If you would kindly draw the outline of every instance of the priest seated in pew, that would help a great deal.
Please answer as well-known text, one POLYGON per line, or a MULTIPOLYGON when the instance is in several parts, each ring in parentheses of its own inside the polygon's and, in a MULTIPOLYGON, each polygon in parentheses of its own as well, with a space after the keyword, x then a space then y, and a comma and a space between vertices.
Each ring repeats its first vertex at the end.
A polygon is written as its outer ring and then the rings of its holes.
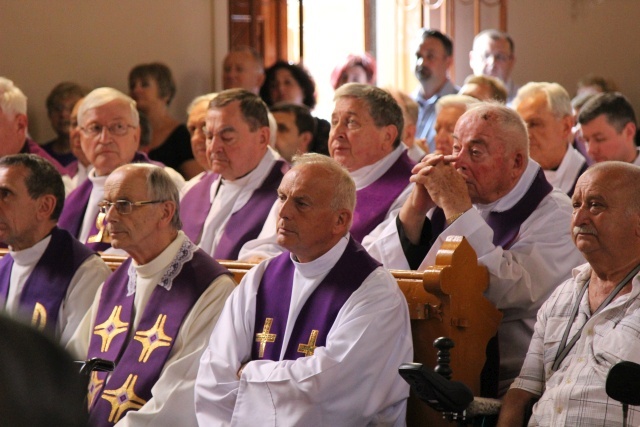
MULTIPOLYGON (((533 337, 521 372, 504 398, 499 421, 500 426, 522 425, 525 409, 532 399, 539 399, 533 407, 529 426, 603 426, 624 425, 622 405, 611 397, 615 386, 608 374, 621 361, 640 362, 640 204, 637 196, 640 192, 640 167, 623 162, 609 161, 596 164, 586 171, 579 180, 572 198, 573 213, 571 226, 574 244, 589 262, 573 270, 571 277, 555 290, 539 311, 533 337)), ((630 426, 640 423, 640 410, 631 406, 628 414, 630 426)), ((633 385, 622 394, 635 401, 638 396, 633 385)), ((638 380, 623 378, 627 384, 638 384, 638 380)))
POLYGON ((248 272, 228 300, 201 360, 195 390, 196 414, 200 425, 292 425, 328 426, 375 425, 404 426, 409 386, 397 375, 397 366, 412 359, 412 341, 407 303, 394 278, 369 255, 349 232, 355 204, 355 184, 348 172, 333 159, 319 154, 306 154, 295 158, 293 166, 285 175, 278 189, 279 201, 277 242, 288 251, 263 262, 248 272))
POLYGON ((49 161, 34 154, 18 154, 5 156, 0 159, 0 242, 9 246, 9 251, 0 261, 0 307, 12 317, 23 318, 39 329, 50 333, 61 345, 66 345, 86 312, 90 307, 99 286, 111 272, 99 256, 57 225, 65 200, 65 191, 61 175, 49 161))
POLYGON ((412 171, 411 182, 415 183, 411 194, 397 215, 389 219, 383 231, 374 239, 364 239, 363 246, 387 268, 424 270, 427 266, 435 264, 436 254, 448 236, 464 236, 476 252, 479 263, 489 270, 489 285, 485 295, 504 315, 498 334, 499 370, 498 389, 491 394, 503 395, 520 370, 532 335, 537 310, 557 286, 569 277, 573 268, 583 263, 584 259, 572 243, 570 234, 571 202, 565 194, 548 183, 539 165, 529 158, 527 127, 516 112, 498 104, 482 103, 463 114, 455 125, 453 155, 428 154, 412 171))
POLYGON ((98 357, 116 362, 113 373, 93 372, 89 386, 88 400, 91 425, 120 427, 147 425, 197 426, 194 406, 194 386, 199 360, 226 299, 236 285, 229 272, 193 243, 181 230, 178 189, 167 172, 161 167, 144 163, 123 165, 111 172, 104 184, 104 196, 98 208, 104 216, 113 247, 125 251, 129 256, 99 289, 92 306, 71 339, 68 347, 78 358, 87 359, 98 357))

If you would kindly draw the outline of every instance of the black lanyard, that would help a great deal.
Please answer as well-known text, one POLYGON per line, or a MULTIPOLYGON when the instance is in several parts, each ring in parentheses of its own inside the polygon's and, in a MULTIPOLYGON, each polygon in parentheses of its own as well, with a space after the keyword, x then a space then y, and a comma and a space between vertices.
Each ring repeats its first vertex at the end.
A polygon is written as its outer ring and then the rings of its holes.
MULTIPOLYGON (((577 315, 581 301, 588 288, 590 282, 590 278, 585 284, 579 294, 571 314, 570 318, 559 346, 557 354, 551 370, 556 371, 561 363, 568 354, 580 337, 583 329, 586 324, 581 327, 573 337, 569 343, 567 344, 568 335, 577 315)), ((594 316, 607 306, 630 281, 640 272, 640 263, 626 276, 622 280, 613 290, 592 315, 594 316)))

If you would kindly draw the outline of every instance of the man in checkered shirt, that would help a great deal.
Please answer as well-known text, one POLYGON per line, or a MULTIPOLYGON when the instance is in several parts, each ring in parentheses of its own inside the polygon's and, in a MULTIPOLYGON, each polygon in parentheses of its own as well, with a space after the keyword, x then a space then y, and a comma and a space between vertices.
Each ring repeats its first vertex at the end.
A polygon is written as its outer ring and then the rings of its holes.
MULTIPOLYGON (((640 251, 640 167, 627 163, 611 161, 597 164, 586 171, 579 179, 573 197, 572 232, 574 243, 589 263, 573 269, 573 277, 558 287, 538 312, 534 334, 521 372, 504 399, 498 426, 511 426, 522 425, 525 409, 531 400, 539 398, 532 411, 528 426, 606 426, 621 425, 623 417, 620 403, 608 397, 605 390, 606 377, 610 368, 620 360, 640 361, 640 251), (575 335, 579 336, 572 347, 571 342, 575 335)), ((631 407, 629 411, 629 425, 640 424, 640 411, 631 407)))

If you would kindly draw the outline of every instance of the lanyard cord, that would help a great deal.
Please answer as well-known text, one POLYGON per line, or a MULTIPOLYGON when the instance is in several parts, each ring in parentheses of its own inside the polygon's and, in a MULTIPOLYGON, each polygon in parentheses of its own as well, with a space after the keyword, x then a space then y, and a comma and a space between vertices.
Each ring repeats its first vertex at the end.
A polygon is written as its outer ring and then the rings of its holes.
MULTIPOLYGON (((568 354, 580 337, 583 329, 586 324, 581 327, 580 328, 567 345, 568 336, 572 325, 577 315, 581 301, 588 288, 590 282, 590 278, 582 288, 573 308, 570 319, 568 323, 561 341, 558 350, 552 369, 554 371, 556 371, 561 363, 568 354)), ((593 316, 597 314, 609 304, 618 294, 632 279, 640 270, 640 263, 629 273, 622 280, 613 290, 608 296, 600 305, 592 315, 593 316)))

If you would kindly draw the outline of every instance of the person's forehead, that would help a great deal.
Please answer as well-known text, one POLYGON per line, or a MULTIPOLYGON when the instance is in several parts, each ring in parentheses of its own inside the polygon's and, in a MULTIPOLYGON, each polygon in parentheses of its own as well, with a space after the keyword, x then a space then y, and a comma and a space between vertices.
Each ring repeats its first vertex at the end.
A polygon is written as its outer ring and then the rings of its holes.
POLYGON ((24 166, 19 164, 9 165, 0 166, 0 181, 4 186, 19 187, 25 187, 24 181, 29 173, 28 169, 24 166))
POLYGON ((295 113, 287 111, 277 111, 272 113, 277 122, 285 122, 290 123, 295 122, 296 117, 295 113))
POLYGON ((189 114, 188 119, 189 121, 198 120, 199 120, 207 114, 209 101, 205 100, 198 102, 191 110, 191 113, 189 114))
POLYGON ((506 38, 500 38, 494 39, 487 35, 478 39, 474 45, 473 49, 479 51, 498 51, 503 52, 510 53, 510 44, 506 38))
POLYGON ((119 100, 113 100, 109 102, 102 105, 91 108, 86 111, 84 115, 85 118, 89 117, 93 118, 99 116, 119 117, 124 117, 131 118, 131 111, 130 106, 123 101, 119 100))
POLYGON ((583 133, 613 132, 618 133, 616 129, 609 121, 605 114, 600 114, 592 120, 588 122, 581 125, 583 133))
POLYGON ((349 114, 353 114, 362 117, 371 118, 369 110, 369 106, 367 102, 363 99, 358 98, 349 96, 343 96, 345 97, 338 98, 335 103, 334 113, 349 114))
POLYGON ((224 63, 248 65, 251 65, 255 63, 253 56, 249 52, 241 51, 234 52, 230 52, 225 59, 224 63))
POLYGON ((147 193, 146 184, 146 175, 145 171, 139 168, 131 167, 127 165, 127 166, 117 169, 109 175, 105 183, 105 193, 109 190, 115 190, 119 193, 129 193, 133 192, 142 193, 147 193))
POLYGON ((443 50, 444 52, 444 45, 441 40, 433 36, 430 36, 420 42, 419 49, 422 50, 443 50))

